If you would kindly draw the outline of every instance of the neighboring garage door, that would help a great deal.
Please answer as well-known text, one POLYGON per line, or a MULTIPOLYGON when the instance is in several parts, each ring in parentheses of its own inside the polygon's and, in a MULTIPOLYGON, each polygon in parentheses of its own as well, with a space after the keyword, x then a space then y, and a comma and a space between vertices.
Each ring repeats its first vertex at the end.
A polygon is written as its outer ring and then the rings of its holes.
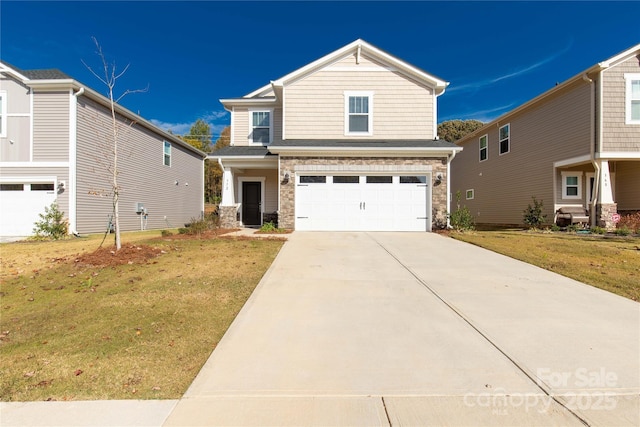
POLYGON ((44 208, 56 200, 56 194, 54 190, 54 183, 49 182, 47 183, 4 183, 0 184, 0 236, 29 236, 33 234, 34 223, 40 219, 39 214, 44 212, 44 208))
POLYGON ((430 211, 431 207, 430 175, 322 175, 302 174, 296 177, 295 210, 295 229, 303 231, 431 231, 430 211))

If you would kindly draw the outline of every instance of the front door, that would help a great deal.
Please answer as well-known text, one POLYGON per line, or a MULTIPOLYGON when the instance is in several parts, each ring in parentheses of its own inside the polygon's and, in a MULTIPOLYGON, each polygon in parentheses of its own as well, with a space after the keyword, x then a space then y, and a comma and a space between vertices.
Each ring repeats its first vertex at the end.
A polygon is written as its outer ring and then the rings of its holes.
POLYGON ((261 226, 261 182, 242 182, 242 221, 245 226, 261 226))

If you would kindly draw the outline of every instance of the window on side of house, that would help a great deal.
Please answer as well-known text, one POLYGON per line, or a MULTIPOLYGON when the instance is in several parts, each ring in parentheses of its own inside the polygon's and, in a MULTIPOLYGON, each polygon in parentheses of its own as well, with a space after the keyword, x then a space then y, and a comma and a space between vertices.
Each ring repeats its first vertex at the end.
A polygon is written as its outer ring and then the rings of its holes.
POLYGON ((636 73, 625 73, 626 91, 626 104, 625 108, 626 112, 626 117, 625 124, 640 124, 640 74, 636 73))
POLYGON ((272 142, 272 110, 250 110, 251 120, 251 126, 250 143, 266 145, 272 142))
POLYGON ((345 92, 345 135, 372 135, 373 101, 373 92, 345 92))
POLYGON ((7 137, 7 96, 6 91, 0 91, 0 137, 7 137))
POLYGON ((562 199, 582 199, 582 172, 562 172, 562 199))
POLYGON ((163 148, 163 164, 170 167, 171 165, 171 143, 164 141, 163 148))
POLYGON ((484 135, 479 138, 479 161, 483 161, 487 159, 488 157, 488 135, 484 135))
POLYGON ((510 152, 510 124, 507 124, 499 128, 499 154, 501 155, 510 152))
POLYGON ((326 183, 326 176, 308 175, 301 175, 299 179, 300 184, 322 184, 326 183))
POLYGON ((474 199, 474 189, 470 189, 466 190, 466 200, 470 200, 474 199))

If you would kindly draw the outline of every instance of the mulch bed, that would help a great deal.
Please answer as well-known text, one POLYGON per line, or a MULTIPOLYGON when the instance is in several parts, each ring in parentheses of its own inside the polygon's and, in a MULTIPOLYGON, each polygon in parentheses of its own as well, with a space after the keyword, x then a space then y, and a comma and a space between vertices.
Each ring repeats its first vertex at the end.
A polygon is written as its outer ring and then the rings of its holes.
POLYGON ((123 244, 119 251, 115 251, 115 246, 109 247, 102 247, 91 253, 82 254, 74 260, 76 264, 85 266, 104 267, 108 267, 126 264, 138 264, 145 263, 149 260, 157 257, 164 253, 163 249, 156 248, 146 245, 123 244))

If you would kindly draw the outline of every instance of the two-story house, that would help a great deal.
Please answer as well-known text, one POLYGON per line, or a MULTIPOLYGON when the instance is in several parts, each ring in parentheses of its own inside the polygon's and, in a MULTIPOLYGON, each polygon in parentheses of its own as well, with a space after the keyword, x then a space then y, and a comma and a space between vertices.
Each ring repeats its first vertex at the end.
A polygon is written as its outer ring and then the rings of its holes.
POLYGON ((208 156, 220 163, 223 170, 223 194, 219 212, 223 226, 258 226, 267 221, 277 221, 280 227, 299 230, 364 231, 428 231, 446 225, 446 214, 449 209, 449 164, 461 147, 437 139, 437 98, 444 93, 448 83, 361 40, 357 40, 240 98, 222 99, 222 104, 231 114, 231 145, 208 156))
MULTIPOLYGON (((58 70, 22 70, 0 61, 0 236, 29 236, 45 207, 56 201, 68 220, 70 232, 87 233, 106 231, 113 214, 111 176, 113 169, 112 123, 109 99, 58 70)), ((203 190, 204 154, 176 137, 165 132, 120 105, 116 105, 119 134, 118 158, 119 214, 121 231, 176 227, 201 216, 204 209, 203 190)))
POLYGON ((561 207, 581 207, 589 210, 590 224, 611 228, 615 225, 616 213, 640 211, 640 44, 595 65, 487 124, 456 142, 464 150, 452 164, 452 191, 462 193, 461 203, 469 208, 477 223, 494 224, 522 224, 524 211, 533 196, 543 201, 548 220, 553 222, 554 214, 561 207))

